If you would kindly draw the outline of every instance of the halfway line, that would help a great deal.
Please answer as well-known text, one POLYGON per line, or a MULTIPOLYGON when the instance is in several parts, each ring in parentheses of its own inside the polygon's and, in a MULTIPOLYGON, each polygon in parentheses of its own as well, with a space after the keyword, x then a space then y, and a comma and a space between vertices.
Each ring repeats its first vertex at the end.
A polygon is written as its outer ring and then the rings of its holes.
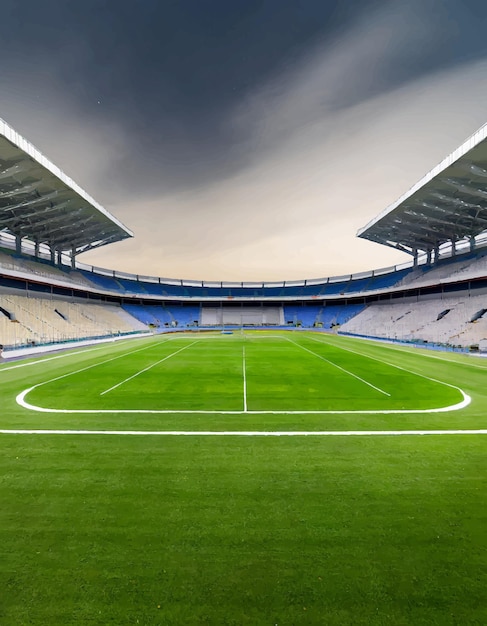
POLYGON ((246 365, 245 350, 245 346, 243 346, 243 394, 244 412, 247 412, 247 397, 246 378, 246 365))
POLYGON ((135 374, 127 378, 119 383, 100 393, 100 397, 101 396, 119 387, 125 383, 133 379, 139 375, 149 370, 155 366, 172 357, 173 356, 197 343, 197 341, 195 341, 188 345, 187 345, 173 353, 167 356, 145 368, 139 371, 135 374))

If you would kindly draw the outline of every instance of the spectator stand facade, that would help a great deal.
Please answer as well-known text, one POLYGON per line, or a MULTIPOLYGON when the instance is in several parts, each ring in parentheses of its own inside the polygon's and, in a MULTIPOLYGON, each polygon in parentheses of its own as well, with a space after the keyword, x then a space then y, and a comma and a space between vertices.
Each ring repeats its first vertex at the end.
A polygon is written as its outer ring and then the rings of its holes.
MULTIPOLYGON (((222 282, 173 279, 136 275, 84 265, 75 258, 80 252, 131 236, 129 231, 17 134, 3 123, 0 127, 0 226, 0 302, 14 296, 53 302, 61 301, 116 308, 132 320, 133 330, 150 329, 159 331, 200 328, 210 322, 212 327, 228 325, 257 327, 265 325, 290 328, 348 329, 356 334, 373 335, 374 314, 366 324, 366 315, 381 305, 394 306, 406 303, 410 307, 425 300, 480 298, 479 305, 487 288, 487 163, 486 126, 479 131, 396 203, 359 231, 358 235, 385 245, 393 246, 411 254, 412 260, 401 265, 352 275, 297 281, 269 282, 222 282)), ((8 318, 17 314, 0 305, 0 315, 8 318)), ((414 340, 414 329, 404 330, 404 340, 414 340)), ((453 338, 445 331, 441 336, 446 344, 453 338)))

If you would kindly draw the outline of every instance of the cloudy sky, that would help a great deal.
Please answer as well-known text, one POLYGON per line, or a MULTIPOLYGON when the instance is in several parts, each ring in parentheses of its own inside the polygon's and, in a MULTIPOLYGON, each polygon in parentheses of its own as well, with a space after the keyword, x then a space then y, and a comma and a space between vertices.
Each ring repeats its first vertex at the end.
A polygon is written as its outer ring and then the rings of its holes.
POLYGON ((340 275, 405 262, 407 255, 355 237, 356 231, 383 210, 487 120, 487 4, 482 0, 191 0, 3 0, 0 27, 0 116, 19 131, 135 233, 136 238, 81 255, 79 261, 135 273, 212 280, 281 280, 340 275))

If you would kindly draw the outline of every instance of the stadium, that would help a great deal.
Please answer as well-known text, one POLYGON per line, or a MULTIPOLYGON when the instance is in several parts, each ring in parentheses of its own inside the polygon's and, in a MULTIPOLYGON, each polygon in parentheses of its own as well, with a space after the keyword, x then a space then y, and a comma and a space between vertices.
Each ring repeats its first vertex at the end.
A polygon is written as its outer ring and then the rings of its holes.
POLYGON ((8 596, 2 607, 2 624, 102 624, 476 624, 485 623, 485 511, 484 502, 487 326, 487 125, 481 128, 398 200, 357 232, 359 237, 406 252, 411 260, 400 265, 343 276, 276 282, 217 282, 138 275, 84 264, 77 255, 134 235, 8 124, 0 120, 0 298, 2 478, 2 585, 8 596))

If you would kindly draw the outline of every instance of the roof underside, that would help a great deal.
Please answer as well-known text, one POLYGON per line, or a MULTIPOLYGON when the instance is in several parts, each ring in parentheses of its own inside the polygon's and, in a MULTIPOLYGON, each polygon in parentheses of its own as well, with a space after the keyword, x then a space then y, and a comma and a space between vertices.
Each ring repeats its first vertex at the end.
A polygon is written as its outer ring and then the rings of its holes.
POLYGON ((474 238, 487 230, 487 125, 485 125, 395 203, 389 207, 356 234, 360 237, 409 252, 432 250, 446 242, 454 242, 467 238, 474 238))
POLYGON ((129 230, 95 201, 58 168, 50 162, 34 147, 0 119, 0 231, 7 232, 18 237, 49 246, 51 250, 66 251, 76 254, 133 236, 129 230))

